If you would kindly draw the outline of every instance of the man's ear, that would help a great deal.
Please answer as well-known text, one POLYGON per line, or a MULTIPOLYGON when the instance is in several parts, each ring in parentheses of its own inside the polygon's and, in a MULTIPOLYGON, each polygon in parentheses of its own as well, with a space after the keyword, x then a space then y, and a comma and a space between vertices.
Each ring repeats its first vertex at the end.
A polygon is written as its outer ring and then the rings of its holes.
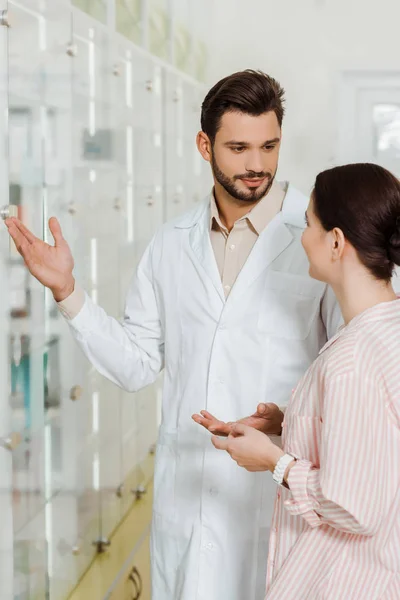
POLYGON ((212 148, 211 142, 208 136, 201 130, 197 135, 196 141, 197 147, 201 155, 206 162, 211 162, 212 148))

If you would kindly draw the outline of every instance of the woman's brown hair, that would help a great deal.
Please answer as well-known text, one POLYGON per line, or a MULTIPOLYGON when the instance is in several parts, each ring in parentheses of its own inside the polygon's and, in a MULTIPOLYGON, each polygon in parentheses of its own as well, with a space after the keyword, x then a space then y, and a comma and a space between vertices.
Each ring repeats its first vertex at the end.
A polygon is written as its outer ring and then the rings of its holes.
POLYGON ((358 163, 334 168, 320 173, 317 177, 313 194, 314 212, 327 232, 337 228, 341 229, 345 237, 355 248, 362 263, 377 279, 388 281, 392 278, 395 265, 400 265, 400 182, 393 174, 378 165, 366 163, 358 163))

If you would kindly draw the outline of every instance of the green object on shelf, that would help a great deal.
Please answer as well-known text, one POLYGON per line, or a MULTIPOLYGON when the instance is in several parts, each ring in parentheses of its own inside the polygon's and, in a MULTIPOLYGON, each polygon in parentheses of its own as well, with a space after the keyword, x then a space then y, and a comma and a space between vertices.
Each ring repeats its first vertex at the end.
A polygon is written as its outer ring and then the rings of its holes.
POLYGON ((204 82, 206 79, 207 70, 208 62, 208 55, 207 48, 205 43, 199 40, 195 40, 193 49, 194 77, 198 80, 204 82))
POLYGON ((174 43, 175 49, 175 66, 179 69, 191 75, 192 75, 192 39, 188 29, 183 25, 181 24, 176 27, 174 43))
POLYGON ((169 59, 168 43, 169 29, 170 28, 169 21, 169 17, 166 11, 159 7, 153 7, 150 13, 149 26, 149 49, 151 53, 165 60, 169 59))
POLYGON ((72 4, 97 20, 105 24, 107 20, 107 5, 106 0, 72 0, 72 4))
MULTIPOLYGON (((28 352, 22 356, 18 365, 11 361, 11 390, 12 394, 16 394, 18 392, 23 396, 25 420, 25 429, 29 431, 32 423, 32 407, 31 398, 30 375, 30 355, 28 352)), ((48 356, 48 352, 46 349, 43 354, 43 367, 44 387, 45 397, 47 396, 48 388, 47 378, 48 356)))
POLYGON ((142 43, 142 5, 141 0, 116 0, 116 31, 131 41, 139 45, 142 43))

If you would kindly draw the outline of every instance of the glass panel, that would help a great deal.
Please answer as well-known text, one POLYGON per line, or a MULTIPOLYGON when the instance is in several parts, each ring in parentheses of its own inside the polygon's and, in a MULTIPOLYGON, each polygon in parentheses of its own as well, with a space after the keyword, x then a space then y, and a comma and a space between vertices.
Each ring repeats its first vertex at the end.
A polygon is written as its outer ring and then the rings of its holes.
MULTIPOLYGON (((11 431, 11 407, 9 401, 10 372, 9 357, 10 324, 9 307, 10 285, 8 270, 10 258, 9 236, 0 219, 0 287, 1 291, 0 310, 0 439, 5 440, 11 431)), ((0 469, 1 477, 0 512, 2 523, 0 530, 0 598, 13 598, 14 553, 13 548, 12 482, 13 478, 11 453, 1 445, 0 450, 0 469)), ((0 27, 0 80, 0 114, 6 115, 8 107, 8 28, 0 27)), ((5 118, 0 118, 0 195, 1 199, 0 206, 9 204, 9 182, 7 144, 3 142, 7 139, 5 118)), ((7 10, 7 1, 0 0, 0 10, 7 10)))
MULTIPOLYGON (((99 304, 111 315, 118 318, 121 312, 119 291, 120 279, 120 240, 123 202, 126 189, 126 157, 123 130, 121 135, 120 116, 114 108, 115 88, 120 89, 119 77, 124 78, 123 65, 119 65, 118 58, 114 61, 109 38, 101 29, 94 28, 83 19, 74 23, 74 36, 77 47, 77 56, 74 63, 73 98, 73 119, 74 193, 80 232, 74 250, 76 258, 76 271, 79 282, 91 296, 93 301, 99 304)), ((91 383, 93 418, 88 433, 95 439, 96 451, 95 461, 97 472, 96 489, 98 490, 101 515, 99 538, 108 537, 116 527, 121 515, 121 504, 118 492, 121 482, 120 426, 121 422, 119 399, 121 394, 119 388, 107 380, 93 373, 91 383)))
POLYGON ((143 25, 142 18, 142 0, 116 0, 116 30, 130 40, 139 45, 142 43, 142 31, 143 25))
POLYGON ((191 23, 190 27, 193 36, 192 49, 193 56, 192 71, 193 76, 199 81, 205 81, 207 76, 208 54, 206 40, 208 39, 209 23, 212 22, 212 0, 203 0, 202 3, 190 3, 191 15, 190 14, 191 23))
MULTIPOLYGON (((122 44, 117 49, 116 63, 118 75, 113 78, 115 125, 117 139, 115 159, 115 171, 118 175, 117 190, 117 202, 119 218, 118 252, 119 276, 119 316, 122 317, 126 294, 131 281, 138 255, 137 244, 140 232, 135 223, 135 204, 138 191, 135 167, 135 151, 142 151, 136 146, 137 138, 135 121, 140 122, 137 114, 139 110, 138 104, 142 103, 141 94, 150 94, 146 90, 146 78, 151 76, 144 70, 140 76, 137 71, 139 63, 133 51, 122 44)), ((112 510, 118 511, 121 517, 128 511, 135 499, 133 490, 137 489, 137 419, 136 396, 121 389, 119 401, 119 431, 114 440, 114 448, 109 452, 115 462, 120 459, 120 470, 114 468, 110 460, 106 460, 104 468, 104 497, 108 499, 108 513, 106 529, 110 529, 113 525, 112 510), (112 469, 117 473, 120 481, 106 473, 112 469), (116 491, 119 499, 118 510, 113 500, 116 491)), ((106 459, 106 452, 102 454, 106 459)))
POLYGON ((43 459, 45 452, 45 438, 42 430, 39 434, 31 434, 30 438, 23 441, 13 452, 13 501, 14 523, 14 598, 25 598, 46 597, 48 590, 47 571, 48 573, 47 534, 45 514, 45 485, 43 463, 43 459))
POLYGON ((192 75, 193 69, 193 34, 192 21, 191 17, 194 3, 189 2, 189 0, 175 0, 175 20, 174 41, 173 39, 174 49, 175 65, 178 69, 186 72, 192 75))
POLYGON ((77 436, 69 440, 65 439, 65 423, 54 421, 51 426, 51 440, 53 447, 54 462, 51 467, 54 474, 57 470, 64 475, 63 485, 46 506, 46 526, 49 533, 48 540, 50 599, 65 600, 94 557, 96 550, 93 542, 98 539, 100 530, 99 461, 96 439, 77 436), (65 450, 68 442, 69 455, 60 451, 64 445, 65 450), (62 455, 62 463, 59 462, 62 455))
POLYGON ((192 65, 193 54, 192 47, 192 39, 191 34, 186 25, 179 23, 175 29, 175 66, 180 70, 192 74, 193 70, 192 65))
MULTIPOLYGON (((11 432, 11 407, 8 400, 10 381, 9 348, 10 327, 9 314, 9 277, 8 268, 10 256, 10 247, 6 228, 1 225, 0 232, 0 288, 2 292, 0 308, 0 436, 4 441, 11 432)), ((12 597, 13 583, 13 566, 14 562, 13 549, 12 492, 12 456, 4 447, 2 442, 0 449, 0 469, 1 475, 0 514, 2 515, 4 527, 0 535, 0 597, 12 597)), ((2 143, 0 153, 0 192, 4 208, 8 209, 9 196, 7 143, 2 143)), ((0 111, 3 115, 7 114, 8 104, 8 89, 7 85, 8 77, 8 60, 0 60, 0 111)), ((8 58, 8 30, 3 26, 0 30, 0 55, 6 59, 8 58)), ((0 119, 0 140, 7 140, 6 126, 4 119, 0 119)), ((0 1, 0 10, 7 10, 7 2, 0 1)))
POLYGON ((183 123, 182 134, 184 150, 183 153, 183 160, 184 164, 183 168, 184 178, 183 184, 185 192, 186 204, 187 209, 201 201, 210 191, 212 183, 208 181, 207 175, 210 170, 209 164, 203 160, 197 148, 196 141, 196 135, 201 126, 200 121, 201 105, 204 94, 202 90, 184 81, 182 85, 183 123))
POLYGON ((181 77, 169 72, 165 72, 165 109, 166 113, 165 126, 165 142, 166 146, 165 153, 166 202, 166 220, 172 219, 184 210, 186 201, 184 183, 184 109, 182 82, 181 77))
POLYGON ((207 76, 208 58, 208 53, 206 44, 200 40, 195 39, 193 43, 193 76, 199 81, 206 81, 207 76))
POLYGON ((102 23, 106 23, 107 17, 107 0, 72 0, 72 3, 78 8, 85 12, 92 17, 102 22, 102 23))
MULTIPOLYGON (((13 452, 14 556, 14 587, 18 597, 29 597, 46 591, 47 579, 46 530, 44 521, 37 517, 43 510, 46 500, 43 464, 44 446, 43 430, 44 420, 45 361, 46 336, 45 327, 45 298, 43 288, 27 272, 22 259, 14 250, 10 250, 7 261, 10 290, 8 310, 10 322, 7 339, 9 363, 11 430, 20 433, 22 444, 13 452)), ((18 215, 29 228, 39 237, 43 237, 44 198, 46 193, 44 177, 44 154, 43 139, 47 114, 45 102, 44 85, 45 54, 47 45, 47 36, 45 20, 36 2, 30 1, 23 7, 10 2, 10 10, 18 27, 11 29, 9 35, 9 85, 8 90, 9 114, 9 169, 10 203, 17 207, 18 215)))
MULTIPOLYGON (((102 26, 87 15, 105 22, 106 1, 75 0, 88 15, 73 9, 65 0, 10 2, 15 26, 9 31, 0 27, 0 53, 5 56, 9 34, 10 86, 4 61, 0 65, 0 111, 9 108, 9 158, 4 154, 0 163, 0 190, 5 203, 15 206, 19 216, 38 237, 51 241, 46 220, 56 215, 74 256, 76 278, 96 302, 114 317, 122 317, 124 300, 137 261, 160 224, 199 201, 209 166, 201 161, 195 145, 202 91, 185 82, 181 76, 166 73, 150 58, 142 55, 120 37, 111 40, 102 26)), ((21 442, 11 453, 0 447, 0 466, 5 494, 0 494, 0 512, 14 532, 14 553, 10 547, 11 530, 0 537, 0 598, 9 596, 14 563, 16 597, 64 600, 97 552, 93 542, 109 535, 135 500, 135 489, 147 485, 152 473, 152 460, 149 455, 156 440, 159 417, 161 381, 135 395, 123 392, 95 372, 77 348, 48 291, 30 276, 3 228, 0 233, 0 283, 3 301, 0 308, 0 394, 9 400, 0 405, 0 438, 18 431, 21 442)), ((151 5, 150 43, 159 57, 169 53, 167 2, 154 0, 151 5)), ((117 30, 136 42, 141 34, 140 0, 117 0, 117 30)), ((7 134, 0 119, 0 140, 7 134)), ((180 19, 188 29, 188 18, 180 19)))
POLYGON ((133 156, 135 180, 134 192, 135 218, 135 256, 140 257, 143 253, 149 241, 163 221, 163 134, 162 77, 161 68, 154 64, 148 59, 134 55, 133 60, 134 105, 133 138, 133 156))
POLYGON ((374 141, 374 149, 375 157, 380 161, 384 161, 388 159, 396 159, 400 158, 400 105, 390 104, 378 104, 373 107, 374 141))
POLYGON ((167 61, 169 57, 169 35, 170 25, 168 8, 168 4, 167 0, 151 0, 149 3, 149 22, 148 26, 149 30, 149 49, 151 53, 167 61))

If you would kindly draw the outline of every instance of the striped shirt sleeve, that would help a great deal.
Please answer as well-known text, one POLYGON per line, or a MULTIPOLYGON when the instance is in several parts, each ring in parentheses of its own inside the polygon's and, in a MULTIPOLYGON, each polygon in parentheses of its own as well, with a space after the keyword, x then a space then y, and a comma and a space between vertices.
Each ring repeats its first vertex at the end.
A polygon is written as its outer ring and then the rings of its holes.
POLYGON ((312 528, 325 524, 344 532, 370 536, 376 533, 387 514, 394 499, 387 468, 391 450, 387 428, 388 420, 383 392, 377 382, 368 378, 368 374, 357 371, 336 378, 327 383, 324 395, 324 403, 320 460, 317 466, 306 460, 299 459, 289 472, 288 480, 291 496, 285 503, 286 508, 292 515, 301 515, 312 528))

